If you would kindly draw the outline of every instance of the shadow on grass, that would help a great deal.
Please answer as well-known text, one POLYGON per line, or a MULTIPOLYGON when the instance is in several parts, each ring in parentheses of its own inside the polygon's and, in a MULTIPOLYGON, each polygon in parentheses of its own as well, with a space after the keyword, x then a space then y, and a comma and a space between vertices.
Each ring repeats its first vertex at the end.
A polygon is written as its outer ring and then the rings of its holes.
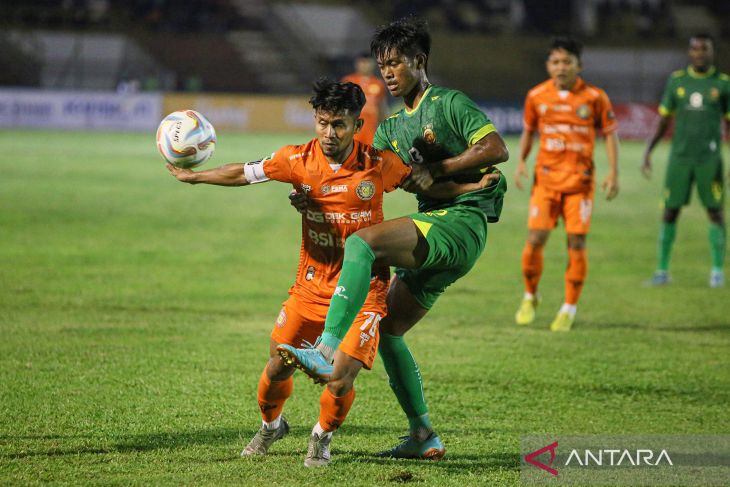
MULTIPOLYGON (((93 441, 97 445, 57 446, 42 448, 27 448, 18 446, 15 452, 0 453, 0 458, 7 460, 21 460, 26 458, 121 454, 181 449, 197 445, 224 446, 239 445, 242 449, 256 429, 226 428, 159 433, 128 435, 106 438, 96 438, 88 434, 68 435, 1 435, 0 441, 12 443, 19 441, 48 441, 70 443, 88 443, 93 441), (98 446, 99 442, 107 446, 98 446)), ((340 449, 334 444, 333 451, 338 463, 369 463, 391 465, 413 466, 426 464, 451 471, 457 471, 500 468, 513 469, 519 468, 519 456, 515 454, 499 453, 479 455, 449 452, 445 460, 438 462, 426 462, 419 460, 400 460, 378 457, 377 451, 340 449)), ((385 435, 395 437, 401 432, 391 427, 367 426, 352 425, 343 427, 342 435, 385 435)), ((293 449, 290 447, 285 449, 279 448, 267 455, 274 458, 299 457, 305 452, 305 447, 293 449)), ((293 427, 289 435, 303 439, 309 435, 309 427, 293 427)), ((215 458, 214 462, 226 462, 239 460, 237 448, 229 454, 215 458)), ((452 431, 451 435, 459 435, 461 431, 452 431)), ((211 461, 210 456, 203 461, 211 461)), ((486 429, 482 432, 492 432, 486 429)), ((476 430, 470 429, 471 434, 476 430)))

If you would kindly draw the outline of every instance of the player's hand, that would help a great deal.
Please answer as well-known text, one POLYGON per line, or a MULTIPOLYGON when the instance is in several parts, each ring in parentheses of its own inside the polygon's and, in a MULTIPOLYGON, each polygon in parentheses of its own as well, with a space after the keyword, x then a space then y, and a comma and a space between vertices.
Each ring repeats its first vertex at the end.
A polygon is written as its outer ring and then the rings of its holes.
POLYGON ((401 187, 406 191, 414 193, 418 193, 426 191, 432 186, 434 181, 433 177, 425 164, 411 164, 411 173, 402 184, 401 187))
POLYGON ((500 180, 502 174, 496 167, 492 167, 489 172, 484 174, 478 184, 480 189, 484 189, 496 183, 500 180))
POLYGON ((652 168, 650 156, 649 154, 645 154, 643 160, 643 162, 640 168, 643 175, 646 179, 650 179, 651 177, 652 172, 652 168))
POLYGON ((609 201, 613 199, 617 196, 619 192, 619 188, 618 179, 616 175, 609 174, 602 183, 602 189, 606 195, 606 199, 609 201))
POLYGON ((195 172, 189 169, 185 169, 176 167, 167 162, 166 167, 171 174, 177 179, 182 182, 194 184, 198 181, 195 181, 195 172))
POLYGON ((515 186, 520 190, 524 190, 524 182, 529 176, 526 164, 520 160, 515 171, 514 182, 515 186))
POLYGON ((291 206, 295 208, 299 213, 303 213, 309 205, 309 200, 306 194, 294 190, 289 193, 289 197, 291 206))

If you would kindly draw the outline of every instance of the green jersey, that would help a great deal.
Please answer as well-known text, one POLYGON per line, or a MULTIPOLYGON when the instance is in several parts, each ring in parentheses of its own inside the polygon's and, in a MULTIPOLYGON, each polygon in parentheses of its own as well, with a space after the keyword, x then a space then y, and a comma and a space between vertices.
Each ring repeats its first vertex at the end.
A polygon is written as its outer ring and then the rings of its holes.
POLYGON ((672 73, 666 85, 659 109, 661 116, 674 115, 675 119, 671 150, 670 160, 685 163, 696 163, 719 159, 721 155, 721 122, 724 117, 730 118, 730 77, 711 67, 707 73, 699 73, 689 67, 672 73))
MULTIPOLYGON (((459 91, 431 85, 423 94, 417 106, 411 112, 404 108, 389 117, 380 124, 376 132, 373 145, 379 149, 388 149, 394 152, 407 164, 436 162, 460 154, 470 146, 496 129, 489 119, 469 97, 459 91)), ((498 221, 506 184, 503 176, 499 182, 485 189, 461 195, 451 200, 435 200, 422 195, 417 195, 419 212, 436 210, 462 203, 480 207, 490 221, 498 221)), ((454 176, 446 178, 461 183, 478 181, 484 174, 476 168, 473 173, 454 176)))

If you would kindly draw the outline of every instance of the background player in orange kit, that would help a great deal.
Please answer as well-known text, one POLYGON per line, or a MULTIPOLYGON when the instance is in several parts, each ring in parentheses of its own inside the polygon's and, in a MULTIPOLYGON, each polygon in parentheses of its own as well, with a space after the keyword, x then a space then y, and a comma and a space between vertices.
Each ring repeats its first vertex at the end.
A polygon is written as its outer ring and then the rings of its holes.
MULTIPOLYGON (((269 359, 259 380, 258 399, 263 424, 241 456, 265 455, 272 444, 288 433, 289 425, 281 415, 285 402, 292 394, 294 368, 285 364, 275 350, 280 343, 301 346, 305 341, 312 342, 322 333, 328 308, 341 271, 345 238, 358 230, 383 221, 382 193, 392 191, 402 184, 407 188, 416 183, 419 171, 431 177, 425 166, 408 167, 391 151, 375 149, 352 139, 362 125, 359 115, 366 99, 360 87, 352 83, 340 83, 321 78, 315 85, 311 103, 315 111, 316 138, 303 145, 287 145, 260 161, 229 164, 209 170, 197 172, 168 165, 168 169, 178 180, 192 184, 203 183, 226 186, 243 186, 275 180, 291 184, 297 190, 308 194, 310 205, 302 215, 302 243, 296 281, 289 291, 290 296, 284 303, 271 335, 269 359)), ((385 300, 389 281, 388 266, 376 266, 373 270, 366 302, 357 318, 357 324, 342 342, 340 349, 356 367, 370 369, 377 351, 380 319, 386 314, 385 300)), ((339 398, 329 388, 325 388, 320 398, 320 417, 311 434, 305 466, 326 465, 330 461, 329 446, 333 432, 342 424, 354 400, 354 388, 339 398)), ((432 196, 445 198, 480 189, 491 181, 486 175, 480 183, 467 184, 443 183, 431 186, 432 196)))
POLYGON ((361 117, 363 121, 363 125, 359 133, 355 134, 355 140, 368 144, 372 144, 378 124, 384 119, 388 112, 388 108, 386 102, 386 96, 387 92, 385 84, 379 76, 375 75, 376 64, 369 52, 363 52, 356 57, 355 62, 355 72, 352 73, 342 78, 342 82, 351 82, 360 86, 364 92, 366 97, 366 103, 361 113, 361 117))
POLYGON ((543 247, 561 215, 566 229, 569 260, 565 276, 565 301, 550 327, 554 331, 569 331, 574 321, 577 303, 587 272, 586 238, 591 222, 595 180, 593 154, 596 132, 601 131, 606 139, 606 150, 610 171, 601 185, 610 201, 618 194, 618 138, 615 131, 617 126, 609 98, 603 90, 587 83, 577 75, 581 72, 581 44, 571 38, 558 38, 553 41, 546 64, 550 79, 538 85, 527 93, 524 111, 524 128, 520 142, 520 157, 515 176, 515 185, 521 190, 528 175, 526 160, 531 150, 534 134, 539 131, 540 147, 537 157, 528 218, 528 238, 522 255, 522 266, 526 292, 515 318, 518 325, 528 325, 534 320, 538 299, 537 290, 543 267, 543 247))

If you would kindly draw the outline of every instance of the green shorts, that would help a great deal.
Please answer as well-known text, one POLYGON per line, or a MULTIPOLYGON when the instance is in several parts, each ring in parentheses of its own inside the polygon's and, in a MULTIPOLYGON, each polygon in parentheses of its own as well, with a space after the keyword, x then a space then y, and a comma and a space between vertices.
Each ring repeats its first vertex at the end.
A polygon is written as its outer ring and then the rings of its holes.
POLYGON ((703 205, 709 209, 713 209, 722 207, 724 197, 723 164, 721 158, 716 160, 697 163, 690 163, 675 161, 670 161, 666 172, 664 202, 665 208, 677 209, 689 203, 693 184, 696 183, 698 193, 703 205))
POLYGON ((468 272, 473 266, 485 247, 487 235, 487 217, 478 207, 464 204, 458 204, 453 206, 433 211, 408 215, 414 222, 429 243, 429 252, 423 265, 418 269, 410 269, 396 268, 396 275, 406 284, 418 303, 426 309, 430 309, 446 288, 468 272))

